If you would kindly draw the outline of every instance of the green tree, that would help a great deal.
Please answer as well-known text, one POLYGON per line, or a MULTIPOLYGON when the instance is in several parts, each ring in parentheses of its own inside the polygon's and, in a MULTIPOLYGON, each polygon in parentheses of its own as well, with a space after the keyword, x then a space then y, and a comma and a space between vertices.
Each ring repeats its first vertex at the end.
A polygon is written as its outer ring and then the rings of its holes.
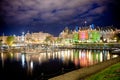
POLYGON ((50 43, 51 42, 53 41, 53 37, 50 35, 51 36, 47 36, 45 40, 45 42, 49 43, 48 42, 50 43))
POLYGON ((61 43, 62 42, 62 38, 60 38, 58 37, 56 41, 56 42, 61 43))
POLYGON ((13 37, 15 36, 8 36, 6 40, 6 44, 7 42, 8 46, 12 46, 13 43, 15 38, 13 37))
POLYGON ((78 33, 77 32, 73 34, 73 41, 76 43, 80 42, 79 41, 78 33))

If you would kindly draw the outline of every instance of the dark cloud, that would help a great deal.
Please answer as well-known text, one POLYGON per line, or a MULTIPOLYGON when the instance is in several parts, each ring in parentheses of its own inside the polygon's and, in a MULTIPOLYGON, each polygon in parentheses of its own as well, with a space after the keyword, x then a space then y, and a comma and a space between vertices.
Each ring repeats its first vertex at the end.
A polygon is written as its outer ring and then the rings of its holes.
POLYGON ((3 29, 1 30, 3 31, 11 26, 13 26, 13 30, 11 29, 13 32, 16 27, 18 27, 22 30, 22 29, 29 30, 29 29, 34 30, 44 30, 48 29, 48 31, 49 31, 52 26, 52 28, 56 28, 56 27, 61 30, 63 29, 63 26, 73 26, 77 25, 82 26, 85 24, 84 21, 87 21, 87 25, 89 25, 93 23, 99 25, 101 25, 107 23, 106 25, 110 25, 117 22, 118 23, 119 23, 118 10, 120 8, 113 8, 117 5, 119 4, 113 0, 2 0, 0 3, 0 22, 1 20, 0 27, 1 25, 3 29), (3 27, 7 25, 8 27, 3 27), (62 28, 62 29, 60 28, 61 26, 62 28), (117 12, 117 16, 116 14, 117 12), (49 26, 50 28, 48 28, 49 26))
POLYGON ((89 15, 94 15, 99 14, 99 15, 104 11, 106 7, 105 4, 109 3, 108 2, 108 0, 4 0, 2 3, 3 15, 5 16, 5 20, 10 23, 14 23, 19 22, 19 24, 22 24, 33 21, 34 18, 38 18, 40 21, 49 22, 56 22, 54 21, 58 22, 64 20, 68 21, 70 19, 72 20, 73 17, 77 15, 81 15, 83 18, 83 15, 81 14, 87 15, 85 16, 86 18, 88 14, 89 15), (94 9, 94 4, 95 4, 100 7, 98 7, 94 9), (12 21, 11 19, 12 17, 12 21), (85 13, 87 14, 84 14, 85 13))

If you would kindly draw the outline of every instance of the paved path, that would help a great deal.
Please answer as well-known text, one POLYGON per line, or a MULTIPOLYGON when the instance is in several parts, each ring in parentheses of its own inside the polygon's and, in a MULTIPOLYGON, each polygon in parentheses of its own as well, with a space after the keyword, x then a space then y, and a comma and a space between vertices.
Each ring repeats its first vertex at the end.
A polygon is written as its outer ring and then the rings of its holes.
POLYGON ((120 62, 120 57, 118 57, 113 59, 97 64, 93 66, 88 67, 77 70, 75 70, 71 72, 58 76, 50 79, 48 80, 79 80, 87 76, 95 73, 100 71, 101 70, 102 70, 116 63, 120 62))

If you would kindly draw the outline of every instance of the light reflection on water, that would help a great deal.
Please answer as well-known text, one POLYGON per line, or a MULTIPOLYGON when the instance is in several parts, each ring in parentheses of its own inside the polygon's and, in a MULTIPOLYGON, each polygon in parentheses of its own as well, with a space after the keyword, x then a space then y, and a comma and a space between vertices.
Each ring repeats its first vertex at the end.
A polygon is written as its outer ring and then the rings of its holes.
POLYGON ((3 68, 5 63, 3 62, 7 59, 19 61, 21 62, 21 66, 24 68, 27 67, 27 71, 31 73, 33 73, 31 72, 35 69, 33 68, 36 67, 36 63, 38 64, 37 66, 40 66, 47 62, 50 63, 51 63, 51 61, 59 60, 63 65, 60 66, 62 66, 61 68, 65 66, 70 66, 71 64, 69 63, 73 63, 74 65, 74 67, 78 67, 78 68, 82 67, 86 67, 94 64, 108 60, 112 58, 117 57, 117 55, 113 55, 109 53, 109 51, 102 50, 104 51, 96 50, 78 50, 70 49, 72 50, 65 49, 58 51, 54 52, 42 53, 32 53, 28 54, 22 53, 1 53, 0 56, 0 60, 2 64, 2 66, 3 68))

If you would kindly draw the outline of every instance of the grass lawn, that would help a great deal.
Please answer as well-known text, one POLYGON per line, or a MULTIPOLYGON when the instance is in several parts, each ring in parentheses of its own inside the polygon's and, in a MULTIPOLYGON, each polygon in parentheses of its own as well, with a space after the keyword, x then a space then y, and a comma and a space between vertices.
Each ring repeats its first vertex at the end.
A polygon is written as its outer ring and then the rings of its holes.
POLYGON ((120 80, 120 62, 118 63, 113 65, 109 67, 104 70, 102 70, 102 71, 95 74, 85 79, 86 80, 120 80))

